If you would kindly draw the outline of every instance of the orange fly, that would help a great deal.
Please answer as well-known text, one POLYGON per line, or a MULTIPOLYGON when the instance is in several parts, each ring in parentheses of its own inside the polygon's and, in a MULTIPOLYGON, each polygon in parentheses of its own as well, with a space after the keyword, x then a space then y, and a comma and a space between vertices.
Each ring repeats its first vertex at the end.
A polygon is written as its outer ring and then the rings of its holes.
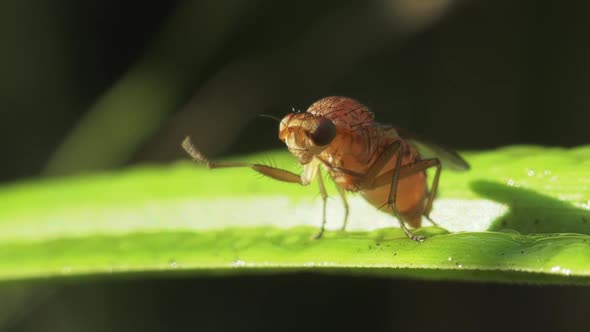
POLYGON ((437 190, 443 161, 445 166, 457 170, 467 170, 470 166, 457 153, 434 144, 418 139, 404 130, 375 122, 373 113, 365 106, 353 99, 344 97, 326 97, 312 104, 306 112, 297 112, 289 114, 280 121, 279 137, 303 166, 302 174, 296 174, 289 171, 264 165, 235 162, 211 162, 195 146, 188 136, 181 145, 194 160, 211 168, 236 167, 249 167, 265 176, 281 181, 309 185, 316 177, 323 200, 323 218, 321 228, 315 238, 320 238, 324 232, 326 221, 326 205, 327 195, 321 174, 322 169, 328 172, 331 178, 336 184, 344 205, 345 213, 342 231, 346 226, 349 210, 346 198, 346 192, 358 192, 372 205, 397 217, 401 228, 410 239, 421 242, 425 237, 414 234, 406 224, 414 228, 420 227, 422 216, 429 217, 437 190), (426 170, 432 167, 437 168, 429 191, 428 189, 426 170))

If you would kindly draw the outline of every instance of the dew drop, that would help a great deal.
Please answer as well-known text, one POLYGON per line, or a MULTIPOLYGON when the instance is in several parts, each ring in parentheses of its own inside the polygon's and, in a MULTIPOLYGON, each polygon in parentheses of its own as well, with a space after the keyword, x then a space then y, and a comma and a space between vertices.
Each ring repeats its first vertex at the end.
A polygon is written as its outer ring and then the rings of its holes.
POLYGON ((535 176, 535 171, 533 169, 529 169, 527 170, 527 174, 530 178, 531 177, 535 176))
POLYGON ((178 268, 178 263, 173 259, 169 261, 168 264, 170 267, 170 268, 174 269, 178 268))
POLYGON ((448 257, 448 261, 453 261, 453 258, 452 257, 448 257))

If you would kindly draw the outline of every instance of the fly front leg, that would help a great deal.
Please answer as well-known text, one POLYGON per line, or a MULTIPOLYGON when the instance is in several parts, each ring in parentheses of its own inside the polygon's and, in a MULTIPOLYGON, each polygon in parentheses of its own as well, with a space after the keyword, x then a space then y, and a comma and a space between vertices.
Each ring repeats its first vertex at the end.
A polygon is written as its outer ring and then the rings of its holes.
POLYGON ((182 144, 182 146, 187 153, 197 162, 206 165, 209 169, 220 168, 226 168, 243 167, 250 168, 265 176, 284 182, 295 183, 303 185, 309 184, 299 175, 289 171, 260 164, 254 164, 238 162, 214 162, 207 159, 197 148, 191 141, 190 137, 186 137, 182 144))
POLYGON ((320 168, 320 165, 318 165, 317 176, 318 180, 318 184, 322 198, 323 202, 322 217, 322 222, 320 230, 314 237, 314 239, 320 239, 325 231, 326 217, 327 194, 323 180, 320 168))
MULTIPOLYGON (((192 142, 188 136, 181 144, 184 149, 196 162, 204 164, 210 169, 219 168, 244 167, 250 168, 258 172, 263 175, 280 181, 305 185, 309 184, 309 180, 304 180, 301 176, 286 170, 281 169, 259 164, 254 164, 238 162, 214 162, 207 159, 197 148, 192 142)), ((323 202, 322 218, 322 222, 320 230, 313 238, 317 239, 321 238, 325 230, 326 220, 327 190, 326 192, 319 164, 317 166, 317 172, 315 175, 318 179, 318 183, 323 202)))

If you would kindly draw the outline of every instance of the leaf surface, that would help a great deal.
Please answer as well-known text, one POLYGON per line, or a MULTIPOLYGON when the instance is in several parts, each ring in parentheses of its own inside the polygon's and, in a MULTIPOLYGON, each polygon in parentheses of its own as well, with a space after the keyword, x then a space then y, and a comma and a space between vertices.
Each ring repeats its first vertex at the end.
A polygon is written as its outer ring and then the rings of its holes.
MULTIPOLYGON (((472 167, 472 171, 457 173, 443 171, 440 192, 432 216, 441 227, 432 227, 426 220, 418 233, 429 237, 424 243, 413 243, 402 234, 394 218, 378 211, 357 196, 351 195, 350 231, 338 232, 343 216, 342 206, 333 186, 328 187, 332 197, 328 203, 328 231, 322 240, 311 240, 321 221, 321 201, 315 186, 303 187, 261 178, 248 169, 208 170, 187 161, 167 166, 144 166, 117 172, 19 182, 0 187, 0 279, 8 280, 65 276, 99 276, 123 273, 176 273, 199 274, 268 273, 306 271, 435 279, 504 281, 569 284, 590 284, 590 147, 567 149, 515 146, 492 151, 464 153, 472 167)), ((271 160, 279 166, 298 171, 291 157, 281 151, 238 158, 256 162, 271 160)))

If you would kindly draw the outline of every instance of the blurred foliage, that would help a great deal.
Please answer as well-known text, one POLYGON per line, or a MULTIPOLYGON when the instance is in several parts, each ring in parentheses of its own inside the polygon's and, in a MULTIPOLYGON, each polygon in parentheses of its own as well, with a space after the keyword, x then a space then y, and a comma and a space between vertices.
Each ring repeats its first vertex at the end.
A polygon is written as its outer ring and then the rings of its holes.
POLYGON ((302 109, 320 97, 336 94, 355 97, 369 105, 381 122, 393 122, 456 148, 482 148, 514 143, 574 145, 587 142, 588 94, 582 93, 590 76, 584 12, 587 4, 577 3, 555 8, 548 2, 427 1, 418 3, 404 0, 376 1, 359 3, 335 1, 280 4, 269 1, 223 3, 187 1, 137 7, 130 3, 68 1, 31 3, 12 0, 3 2, 1 12, 5 45, 0 56, 0 69, 5 83, 0 92, 0 107, 5 113, 0 139, 2 150, 12 152, 3 163, 2 179, 34 175, 44 167, 51 174, 115 167, 138 161, 161 161, 179 158, 180 152, 174 147, 181 136, 192 133, 211 155, 259 150, 277 146, 276 129, 265 121, 254 121, 256 113, 285 114, 294 106, 302 109))

